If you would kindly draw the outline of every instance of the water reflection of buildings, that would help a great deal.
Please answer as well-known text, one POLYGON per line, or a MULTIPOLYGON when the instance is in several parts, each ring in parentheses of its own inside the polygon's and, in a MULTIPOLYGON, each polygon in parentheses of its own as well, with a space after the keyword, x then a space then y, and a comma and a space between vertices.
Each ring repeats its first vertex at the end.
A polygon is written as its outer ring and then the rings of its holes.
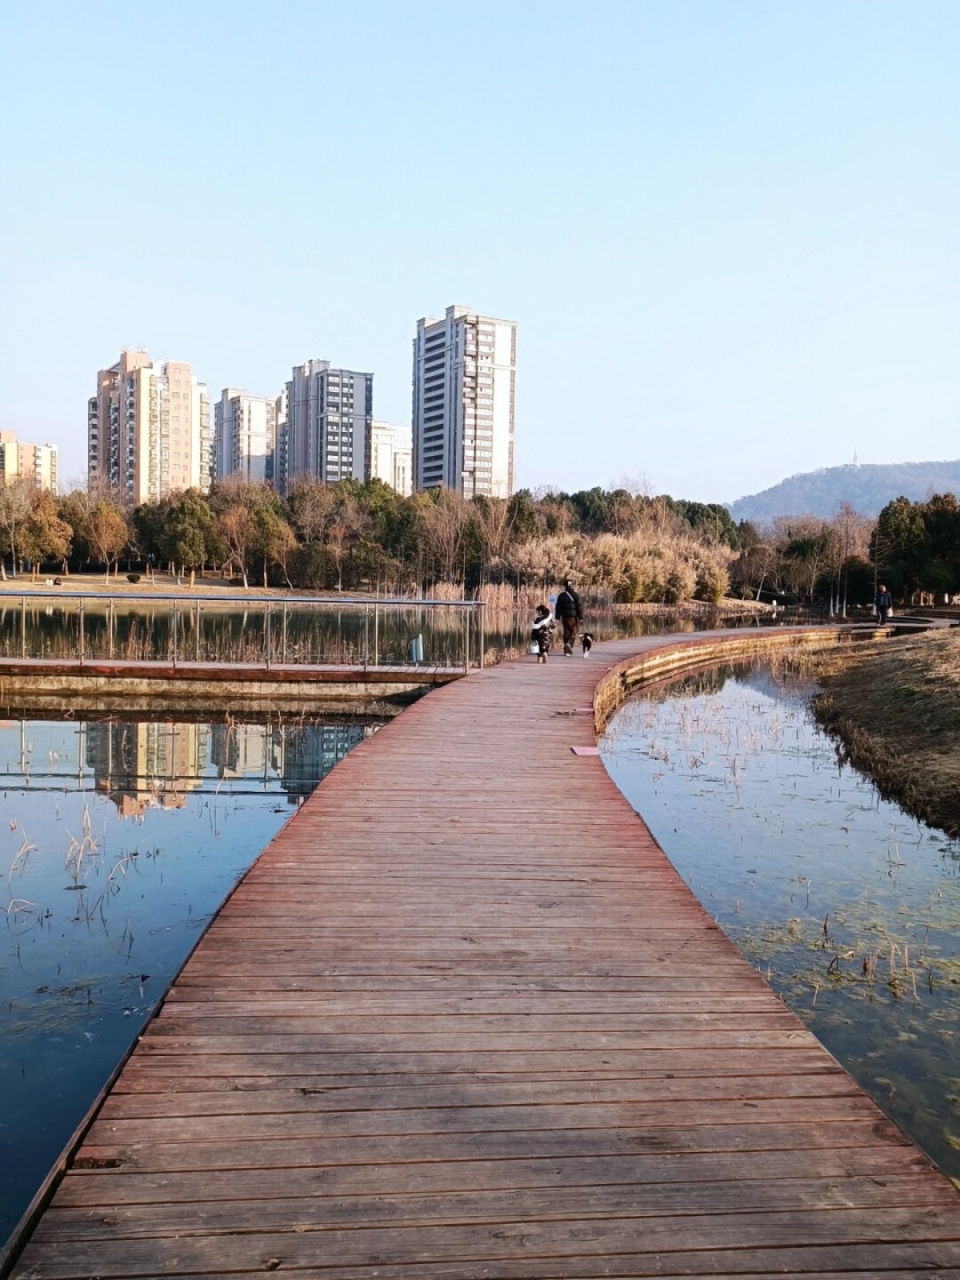
POLYGON ((218 723, 210 725, 211 749, 210 759, 218 778, 226 779, 261 776, 265 779, 282 773, 282 763, 275 739, 275 726, 259 724, 218 723))
POLYGON ((122 817, 137 817, 150 807, 181 808, 186 804, 186 793, 199 787, 206 773, 210 726, 190 723, 122 722, 88 724, 86 734, 86 761, 94 771, 96 788, 110 796, 122 817))
POLYGON ((102 722, 86 726, 86 763, 94 772, 96 789, 109 795, 122 817, 138 817, 149 807, 180 808, 186 804, 187 793, 200 787, 205 780, 259 780, 265 789, 278 784, 287 793, 290 804, 299 804, 349 750, 378 729, 379 725, 344 723, 301 723, 286 725, 227 723, 203 724, 102 722))
POLYGON ((277 731, 282 741, 282 761, 281 782, 291 804, 299 804, 349 750, 374 732, 376 727, 357 724, 318 724, 305 726, 282 726, 277 731))
POLYGON ((294 725, 261 726, 246 724, 216 724, 211 726, 211 760, 221 778, 253 777, 278 778, 291 803, 300 803, 347 752, 375 730, 377 726, 343 723, 299 723, 294 725))

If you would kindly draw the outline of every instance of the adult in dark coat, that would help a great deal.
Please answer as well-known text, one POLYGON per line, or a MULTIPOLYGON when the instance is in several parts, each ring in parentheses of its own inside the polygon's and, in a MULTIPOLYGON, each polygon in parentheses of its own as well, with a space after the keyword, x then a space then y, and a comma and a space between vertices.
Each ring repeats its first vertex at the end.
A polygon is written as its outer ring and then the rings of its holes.
POLYGON ((573 587, 570 579, 566 579, 562 590, 557 598, 555 609, 555 615, 562 625, 563 631, 563 651, 565 656, 572 656, 577 636, 579 624, 582 620, 582 608, 579 596, 573 587))
POLYGON ((881 625, 885 624, 892 609, 892 597, 885 585, 880 584, 876 594, 874 603, 876 612, 881 625))

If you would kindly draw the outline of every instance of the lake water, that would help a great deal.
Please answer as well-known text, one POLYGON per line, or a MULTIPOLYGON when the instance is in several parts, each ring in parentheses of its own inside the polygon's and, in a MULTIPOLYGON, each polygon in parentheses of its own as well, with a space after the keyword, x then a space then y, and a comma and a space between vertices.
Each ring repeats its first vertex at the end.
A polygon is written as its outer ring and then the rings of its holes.
MULTIPOLYGON (((467 655, 476 663, 479 642, 476 612, 457 607, 426 607, 412 603, 365 603, 254 601, 241 609, 193 597, 185 590, 180 598, 130 600, 120 596, 113 604, 91 597, 79 600, 65 584, 62 595, 18 596, 11 590, 0 595, 0 657, 69 658, 81 649, 88 660, 108 659, 263 662, 268 652, 274 662, 323 663, 404 663, 409 659, 413 639, 420 641, 423 663, 460 666, 467 655)), ((758 623, 754 615, 723 616, 708 610, 686 618, 668 611, 658 614, 586 608, 587 625, 599 639, 758 623)), ((530 615, 490 609, 485 611, 485 646, 489 649, 524 649, 528 640, 530 615)))
POLYGON ((88 1108, 178 970, 204 927, 240 876, 321 777, 353 746, 378 728, 377 722, 296 719, 289 723, 110 720, 97 721, 0 721, 0 1005, 3 1011, 0 1060, 0 1242, 7 1237, 88 1108))
POLYGON ((682 678, 636 697, 617 712, 600 744, 605 766, 692 890, 743 952, 867 1092, 952 1178, 960 1173, 960 846, 879 798, 871 782, 840 762, 833 742, 817 728, 808 706, 815 686, 783 661, 727 667, 682 678))

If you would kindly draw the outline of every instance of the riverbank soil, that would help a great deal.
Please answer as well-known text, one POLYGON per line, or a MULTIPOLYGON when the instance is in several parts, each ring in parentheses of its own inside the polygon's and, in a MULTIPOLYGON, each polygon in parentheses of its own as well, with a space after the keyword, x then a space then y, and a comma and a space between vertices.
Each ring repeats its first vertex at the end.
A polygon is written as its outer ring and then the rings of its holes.
POLYGON ((814 672, 823 689, 812 705, 818 721, 837 738, 844 759, 871 776, 881 794, 900 803, 909 813, 952 836, 960 835, 960 632, 951 629, 834 650, 813 659, 814 672))

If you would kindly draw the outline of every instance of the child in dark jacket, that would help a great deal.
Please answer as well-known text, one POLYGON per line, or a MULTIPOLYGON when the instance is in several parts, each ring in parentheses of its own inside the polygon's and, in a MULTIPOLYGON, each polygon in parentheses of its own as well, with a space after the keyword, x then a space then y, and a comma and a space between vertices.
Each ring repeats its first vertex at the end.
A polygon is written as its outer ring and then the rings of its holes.
POLYGON ((555 624, 553 617, 548 606, 540 603, 537 607, 531 630, 531 640, 537 645, 537 664, 546 664, 555 624))

